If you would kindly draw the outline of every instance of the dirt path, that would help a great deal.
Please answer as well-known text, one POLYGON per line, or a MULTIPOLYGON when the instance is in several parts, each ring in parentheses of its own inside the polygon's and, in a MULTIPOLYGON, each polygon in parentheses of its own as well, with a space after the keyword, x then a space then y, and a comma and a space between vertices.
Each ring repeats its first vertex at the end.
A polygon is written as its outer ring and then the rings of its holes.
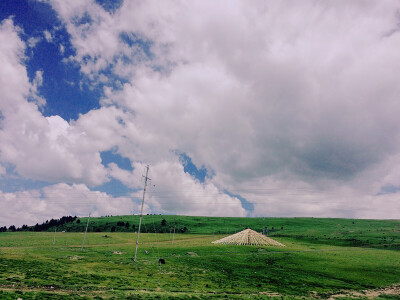
MULTIPOLYGON (((138 290, 123 290, 128 295, 150 294, 156 296, 181 296, 186 295, 206 297, 209 296, 240 298, 242 297, 247 298, 252 296, 259 297, 268 297, 269 299, 280 298, 285 296, 278 293, 272 292, 246 293, 242 294, 238 293, 233 294, 224 292, 219 292, 207 291, 209 292, 193 291, 189 293, 186 291, 164 291, 160 289, 150 290, 146 290, 142 289, 138 290)), ((0 290, 7 291, 42 292, 48 292, 67 296, 73 293, 78 293, 82 296, 94 297, 96 295, 108 296, 112 289, 94 290, 72 290, 59 288, 55 288, 51 286, 41 287, 30 287, 7 285, 0 285, 0 290)), ((340 298, 353 299, 374 299, 380 296, 399 296, 400 300, 400 284, 396 284, 385 288, 359 291, 345 291, 332 295, 327 299, 332 300, 336 300, 340 298)), ((321 299, 321 297, 314 294, 309 298, 317 299, 321 299)))
MULTIPOLYGON (((128 290, 130 289, 120 290, 127 296, 136 296, 140 298, 142 294, 151 295, 157 297, 179 297, 183 299, 187 297, 190 298, 194 297, 221 298, 236 299, 261 298, 273 299, 276 298, 282 299, 283 295, 275 292, 244 293, 232 293, 220 291, 180 291, 177 290, 173 291, 166 291, 159 288, 150 290, 140 289, 134 290, 136 289, 128 290)), ((46 292, 48 293, 66 296, 70 296, 77 293, 81 296, 92 297, 99 296, 108 297, 114 293, 114 289, 92 290, 86 290, 82 288, 81 290, 72 290, 57 288, 51 286, 43 287, 18 287, 11 285, 0 285, 0 290, 12 292, 20 291, 27 292, 46 292)))

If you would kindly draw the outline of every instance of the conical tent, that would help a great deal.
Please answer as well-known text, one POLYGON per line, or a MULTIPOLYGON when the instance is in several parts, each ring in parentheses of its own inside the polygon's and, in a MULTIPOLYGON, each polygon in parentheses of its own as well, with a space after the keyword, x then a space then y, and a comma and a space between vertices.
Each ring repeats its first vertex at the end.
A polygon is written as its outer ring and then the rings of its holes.
POLYGON ((245 229, 245 230, 213 242, 211 243, 221 244, 244 245, 248 245, 269 246, 279 246, 283 247, 286 246, 282 244, 255 231, 250 229, 245 229))

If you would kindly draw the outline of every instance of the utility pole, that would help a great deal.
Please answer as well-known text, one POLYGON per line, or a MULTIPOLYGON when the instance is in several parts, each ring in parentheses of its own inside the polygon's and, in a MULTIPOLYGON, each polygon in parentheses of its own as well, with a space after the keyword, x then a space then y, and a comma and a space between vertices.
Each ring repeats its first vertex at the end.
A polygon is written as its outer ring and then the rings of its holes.
POLYGON ((54 232, 53 241, 53 246, 55 244, 56 232, 57 227, 56 227, 54 232))
POLYGON ((263 217, 263 234, 264 236, 268 236, 268 228, 269 227, 265 226, 265 217, 263 217))
POLYGON ((83 240, 81 250, 83 250, 86 236, 88 228, 90 217, 91 213, 89 213, 88 219, 85 231, 83 240))
POLYGON ((147 185, 147 181, 151 178, 148 178, 149 166, 148 164, 146 167, 146 170, 145 181, 144 185, 142 201, 141 208, 139 225, 138 230, 136 245, 135 253, 134 257, 134 261, 136 262, 137 252, 138 249, 140 232, 142 219, 143 215, 143 209, 145 196, 147 185))

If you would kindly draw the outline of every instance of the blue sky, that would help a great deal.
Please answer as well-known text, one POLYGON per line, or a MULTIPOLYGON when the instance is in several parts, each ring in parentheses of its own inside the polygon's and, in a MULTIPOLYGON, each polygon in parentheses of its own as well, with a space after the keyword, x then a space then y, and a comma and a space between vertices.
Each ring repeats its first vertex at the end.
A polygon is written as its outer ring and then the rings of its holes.
POLYGON ((4 1, 2 6, 1 15, 1 19, 12 18, 15 25, 23 29, 23 34, 19 35, 27 44, 29 39, 36 38, 40 39, 37 44, 26 51, 26 67, 29 78, 32 81, 37 70, 43 71, 43 84, 39 89, 40 94, 46 99, 47 105, 42 108, 42 112, 44 116, 58 115, 67 120, 76 120, 80 114, 86 113, 92 109, 99 108, 99 101, 101 94, 101 86, 94 88, 89 87, 87 80, 80 72, 80 68, 78 64, 69 64, 63 63, 63 60, 76 53, 70 41, 70 36, 65 27, 59 19, 57 13, 49 4, 33 1, 4 1), (52 37, 51 41, 47 41, 44 37, 44 31, 51 33, 52 37), (60 51, 61 44, 64 48, 63 54, 60 51))
POLYGON ((0 91, 0 202, 10 210, 0 213, 0 225, 34 223, 70 213, 100 215, 136 213, 139 209, 144 167, 149 163, 152 182, 145 208, 147 212, 177 214, 233 216, 304 216, 370 218, 395 218, 399 207, 400 177, 400 131, 398 127, 399 93, 398 70, 400 58, 398 52, 400 30, 396 2, 328 3, 305 1, 298 3, 267 1, 260 3, 238 1, 227 6, 225 2, 133 1, 7 1, 0 2, 0 91))

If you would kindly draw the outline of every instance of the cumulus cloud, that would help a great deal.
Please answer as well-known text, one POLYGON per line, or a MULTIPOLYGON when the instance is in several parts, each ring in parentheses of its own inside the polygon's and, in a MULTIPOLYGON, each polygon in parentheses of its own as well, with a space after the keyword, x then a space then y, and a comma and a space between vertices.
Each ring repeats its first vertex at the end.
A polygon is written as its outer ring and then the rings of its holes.
POLYGON ((115 53, 119 53, 124 51, 124 47, 119 48, 118 38, 118 30, 115 31, 114 20, 101 6, 90 0, 68 3, 64 1, 56 1, 49 1, 64 21, 67 29, 71 36, 72 41, 76 51, 76 57, 70 57, 80 64, 82 72, 86 73, 90 79, 95 79, 91 76, 98 75, 92 72, 104 70, 113 60, 115 53))
MULTIPOLYGON (((67 215, 86 216, 90 214, 93 216, 130 214, 138 209, 139 204, 133 202, 130 197, 113 197, 105 193, 97 191, 92 191, 86 186, 82 184, 76 184, 70 185, 63 183, 57 184, 45 187, 39 190, 30 190, 13 193, 4 193, 0 191, 0 201, 4 207, 7 207, 7 214, 0 214, 0 225, 7 226, 13 225, 20 226, 24 224, 28 224, 33 225, 53 218, 57 218, 67 215)), ((145 210, 148 211, 147 205, 145 210)))
MULTIPOLYGON (((400 195, 399 190, 388 193, 380 193, 381 187, 381 183, 372 183, 370 187, 366 186, 365 178, 362 180, 365 190, 361 189, 355 184, 345 184, 336 181, 328 180, 318 184, 306 182, 294 178, 289 174, 284 174, 287 176, 271 176, 254 179, 231 185, 225 187, 234 193, 239 193, 251 203, 253 204, 254 209, 251 213, 252 216, 293 217, 305 217, 314 216, 323 217, 368 218, 397 219, 400 206, 398 199, 400 195)), ((216 177, 215 181, 219 181, 216 177)))
MULTIPOLYGON (((105 168, 102 166, 99 152, 110 146, 112 142, 111 134, 106 135, 112 128, 112 120, 108 114, 108 131, 104 130, 102 140, 99 133, 95 134, 95 129, 86 122, 84 117, 76 124, 70 124, 58 116, 44 117, 38 109, 38 105, 44 105, 45 101, 38 93, 38 89, 41 85, 43 80, 41 70, 37 71, 33 83, 30 83, 23 63, 25 46, 18 36, 18 30, 13 24, 12 19, 7 19, 0 26, 0 59, 2 67, 0 71, 0 84, 2 92, 0 104, 1 117, 0 122, 0 161, 14 165, 17 173, 27 178, 52 182, 66 182, 85 183, 91 185, 98 185, 108 180, 105 168), (89 138, 85 138, 85 131, 93 133, 92 139, 96 139, 96 143, 91 143, 89 138)), ((99 129, 98 119, 93 117, 92 125, 99 129)), ((91 112, 91 115, 101 115, 102 110, 91 112)))
MULTIPOLYGON (((158 213, 168 213, 190 215, 239 216, 246 216, 247 214, 238 198, 229 196, 221 191, 214 183, 207 181, 203 183, 184 172, 184 168, 178 158, 166 160, 150 165, 149 179, 146 200, 153 212, 158 213)), ((114 163, 108 165, 110 169, 110 176, 119 180, 127 186, 138 189, 134 196, 139 199, 142 197, 142 188, 144 184, 145 169, 145 165, 141 163, 133 163, 133 172, 121 169, 114 163)))
MULTIPOLYGON (((275 201, 285 205, 279 211, 284 215, 292 204, 297 206, 293 213, 324 215, 356 215, 355 211, 376 195, 381 187, 381 176, 390 177, 395 187, 400 184, 396 169, 387 162, 399 153, 399 133, 396 113, 400 108, 397 99, 400 91, 397 73, 400 59, 398 51, 400 37, 396 32, 398 18, 395 2, 376 3, 372 1, 347 3, 318 2, 308 1, 295 4, 288 2, 220 2, 165 2, 161 4, 152 1, 141 3, 126 1, 119 10, 110 15, 91 2, 79 6, 55 1, 54 5, 68 25, 78 52, 76 59, 82 63, 82 71, 94 77, 102 68, 112 67, 114 72, 129 79, 121 91, 106 90, 106 96, 102 101, 103 105, 121 106, 131 111, 135 118, 125 122, 134 124, 128 134, 128 147, 120 146, 125 156, 143 161, 171 161, 167 152, 176 149, 189 154, 198 166, 204 165, 214 170, 217 175, 213 180, 221 189, 256 182, 261 189, 271 187, 273 182, 281 182, 278 188, 284 190, 286 185, 306 185, 312 188, 295 192, 299 197, 288 197, 283 193, 273 195, 275 201), (115 62, 123 54, 132 56, 133 52, 124 52, 127 46, 118 36, 127 32, 150 41, 151 60, 122 64, 115 62), (333 193, 345 203, 350 199, 355 203, 346 214, 339 204, 335 207, 328 196, 333 193), (91 15, 91 22, 75 25, 71 20, 84 13, 91 15), (303 197, 315 199, 314 209, 301 205, 303 197), (105 46, 101 41, 106 36, 113 36, 105 46), (92 62, 82 61, 83 56, 95 58, 92 62)), ((260 201, 266 205, 269 200, 255 199, 243 189, 237 192, 256 204, 260 201)))
MULTIPOLYGON (((389 4, 376 5, 372 1, 362 7, 356 3, 343 6, 328 4, 314 5, 311 1, 295 5, 270 3, 246 5, 239 1, 224 13, 223 23, 220 17, 225 6, 210 7, 211 2, 197 2, 191 5, 178 2, 164 4, 167 9, 155 9, 155 3, 140 4, 127 1, 117 13, 110 15, 91 2, 78 5, 56 3, 61 15, 73 27, 72 18, 88 12, 94 21, 84 24, 91 35, 75 31, 83 24, 78 24, 72 34, 77 48, 83 51, 76 57, 94 57, 108 68, 110 57, 118 57, 123 41, 110 39, 106 45, 100 43, 99 33, 115 36, 126 31, 144 36, 152 41, 156 60, 176 64, 167 75, 142 66, 128 64, 125 69, 134 68, 138 70, 131 84, 126 84, 123 93, 115 102, 135 111, 140 122, 146 121, 146 130, 153 131, 163 128, 186 140, 193 135, 193 128, 200 128, 209 144, 239 148, 236 153, 248 153, 235 142, 238 138, 250 143, 257 157, 253 164, 258 166, 259 175, 284 166, 300 172, 308 171, 317 178, 323 171, 328 176, 338 177, 354 174, 381 158, 379 148, 390 151, 396 148, 398 140, 394 116, 387 119, 387 109, 396 107, 397 84, 395 62, 399 55, 394 49, 398 42, 398 37, 383 38, 384 33, 396 24, 394 7, 389 4), (337 27, 337 17, 343 9, 350 12, 341 19, 341 26, 337 27), (83 44, 96 44, 98 48, 78 48, 83 44), (283 17, 275 13, 279 9, 286 12, 283 17), (376 101, 377 97, 384 97, 386 103, 376 101), (160 52, 163 45, 167 45, 165 52, 160 52), (227 145, 220 142, 226 136, 227 145), (204 121, 216 120, 211 125, 204 121), (196 13, 201 19, 192 18, 196 13), (382 138, 377 141, 369 136, 382 138), (301 17, 309 13, 307 20, 301 17)), ((202 156, 202 163, 221 164, 220 148, 210 146, 215 153, 196 151, 195 160, 202 156)), ((237 160, 241 171, 246 164, 243 157, 237 158, 228 155, 220 167, 237 166, 230 162, 237 160)), ((90 68, 90 72, 97 72, 98 68, 90 68)), ((201 148, 187 144, 183 147, 201 148)), ((171 143, 179 139, 173 137, 171 143)))
POLYGON ((398 71, 400 64, 397 3, 368 1, 347 3, 304 1, 297 3, 286 1, 191 1, 126 1, 111 14, 93 1, 67 1, 51 0, 51 4, 66 27, 76 52, 69 60, 79 64, 82 72, 95 84, 105 85, 100 108, 80 116, 76 121, 68 122, 56 116, 43 118, 35 103, 26 101, 33 84, 28 81, 21 59, 25 47, 10 20, 3 22, 0 32, 1 57, 4 67, 0 71, 0 85, 5 87, 0 108, 4 117, 1 121, 0 148, 2 161, 16 166, 16 171, 25 177, 60 182, 84 183, 95 187, 112 177, 134 188, 139 187, 143 162, 150 163, 152 175, 157 187, 149 197, 150 205, 155 211, 191 214, 247 215, 237 198, 226 195, 225 190, 242 196, 255 205, 253 214, 364 217, 392 217, 398 208, 396 187, 400 186, 399 162, 400 136, 397 113, 400 109, 398 71), (196 166, 205 166, 214 176, 202 183, 185 173, 176 151, 188 154, 196 166), (120 169, 116 164, 102 165, 99 152, 117 148, 117 153, 130 159, 134 168, 133 172, 120 169), (123 79, 124 84, 114 84, 115 76, 123 79), (392 188, 389 193, 381 193, 388 186, 392 188))

